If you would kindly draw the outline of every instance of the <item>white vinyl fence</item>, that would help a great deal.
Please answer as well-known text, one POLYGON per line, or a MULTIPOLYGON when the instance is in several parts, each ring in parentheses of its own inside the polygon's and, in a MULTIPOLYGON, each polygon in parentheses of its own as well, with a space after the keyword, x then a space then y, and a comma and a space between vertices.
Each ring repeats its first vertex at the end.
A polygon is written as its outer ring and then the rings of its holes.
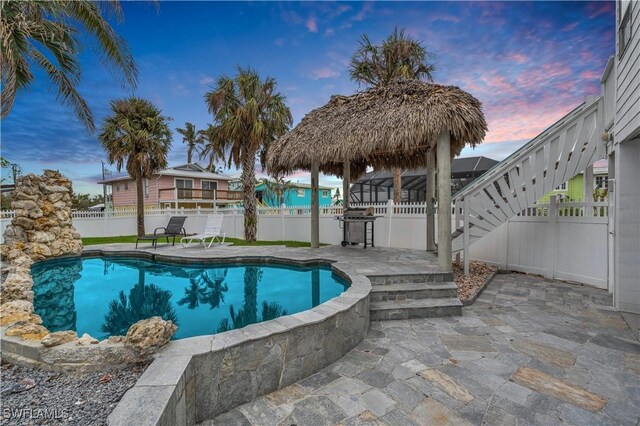
MULTIPOLYGON (((520 215, 503 224, 471 246, 471 258, 488 262, 506 269, 544 275, 548 277, 571 280, 607 288, 607 240, 608 222, 606 202, 586 203, 542 204, 526 210, 520 215)), ((376 216, 374 240, 376 246, 426 250, 426 203, 407 203, 396 205, 390 203, 373 205, 376 216)), ((285 240, 310 241, 310 206, 258 209, 258 240, 285 240)), ((127 209, 109 213, 97 212, 73 212, 73 225, 83 237, 98 237, 132 235, 136 233, 135 209, 127 209)), ((148 234, 158 227, 165 226, 172 215, 184 215, 188 216, 185 226, 187 233, 198 233, 204 230, 207 215, 213 211, 208 209, 146 209, 145 214, 145 227, 148 234)), ((320 207, 320 242, 330 244, 339 244, 342 240, 342 231, 335 217, 342 214, 342 206, 320 207)), ((223 231, 228 237, 243 238, 243 208, 227 208, 215 210, 224 214, 223 231)), ((14 212, 2 211, 2 234, 14 212)), ((458 228, 453 222, 452 229, 458 228)))
POLYGON ((608 202, 554 203, 553 196, 551 202, 527 209, 519 216, 515 217, 498 227, 471 246, 470 253, 472 259, 484 261, 498 266, 503 269, 543 275, 547 277, 575 281, 603 288, 608 288, 608 202))

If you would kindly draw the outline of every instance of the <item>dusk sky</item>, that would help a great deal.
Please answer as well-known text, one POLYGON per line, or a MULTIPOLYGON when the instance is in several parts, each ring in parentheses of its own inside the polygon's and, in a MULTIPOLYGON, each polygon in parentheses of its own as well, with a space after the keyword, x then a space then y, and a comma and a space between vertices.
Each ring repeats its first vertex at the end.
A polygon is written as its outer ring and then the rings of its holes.
MULTIPOLYGON (((128 41, 141 73, 135 95, 152 100, 172 119, 171 128, 183 127, 186 120, 203 129, 211 120, 202 97, 220 74, 234 74, 236 65, 253 66, 261 75, 275 77, 297 124, 305 114, 327 102, 332 94, 350 94, 363 89, 349 79, 348 64, 363 32, 377 44, 397 26, 422 41, 429 51, 436 55, 436 83, 459 86, 481 100, 490 129, 484 142, 475 149, 464 149, 462 156, 482 155, 501 160, 583 101, 586 95, 599 95, 599 80, 609 55, 613 55, 615 6, 613 2, 327 2, 283 3, 161 2, 159 10, 148 4, 124 2, 125 21, 114 28, 128 41)), ((75 192, 100 194, 100 161, 107 159, 95 135, 90 134, 68 109, 60 105, 40 71, 29 90, 21 92, 10 115, 1 122, 2 156, 21 165, 25 172, 41 173, 44 168, 56 169, 73 179, 75 192)), ((99 63, 88 42, 82 57, 83 75, 80 91, 93 109, 97 126, 101 127, 110 100, 130 95, 99 63)), ((175 133, 169 160, 170 166, 186 162, 186 149, 179 134, 175 133)), ((340 180, 328 175, 320 183, 337 187, 340 180)), ((309 182, 307 172, 289 176, 293 181, 309 182)), ((225 174, 238 175, 233 168, 225 174)))

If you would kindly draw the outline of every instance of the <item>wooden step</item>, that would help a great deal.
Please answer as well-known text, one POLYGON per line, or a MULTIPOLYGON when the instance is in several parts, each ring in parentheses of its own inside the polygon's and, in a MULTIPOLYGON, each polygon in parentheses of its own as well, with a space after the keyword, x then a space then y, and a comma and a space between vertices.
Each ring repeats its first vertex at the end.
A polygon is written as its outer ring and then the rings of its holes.
POLYGON ((457 316, 462 314, 462 304, 458 298, 413 299, 409 299, 398 301, 384 301, 370 302, 370 318, 372 321, 381 320, 396 320, 416 318, 421 318, 451 316, 457 316))
POLYGON ((442 298, 452 298, 457 296, 457 286, 454 282, 431 283, 421 283, 403 283, 371 286, 370 299, 371 302, 384 301, 393 301, 411 299, 442 298))

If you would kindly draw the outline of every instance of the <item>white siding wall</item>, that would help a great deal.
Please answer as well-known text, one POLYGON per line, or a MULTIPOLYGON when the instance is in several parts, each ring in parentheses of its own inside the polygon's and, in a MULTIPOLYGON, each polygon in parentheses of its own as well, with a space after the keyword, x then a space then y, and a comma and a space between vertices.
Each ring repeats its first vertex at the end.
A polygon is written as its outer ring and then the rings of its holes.
POLYGON ((616 152, 616 176, 615 199, 616 204, 615 223, 615 290, 614 294, 616 305, 620 310, 629 312, 640 313, 640 138, 618 144, 616 152))
POLYGON ((631 10, 631 37, 629 44, 622 57, 618 56, 618 30, 620 15, 617 19, 616 32, 616 41, 617 45, 616 52, 616 70, 617 76, 616 81, 617 89, 616 98, 615 139, 619 142, 634 136, 640 128, 640 1, 631 1, 630 3, 624 2, 631 10))

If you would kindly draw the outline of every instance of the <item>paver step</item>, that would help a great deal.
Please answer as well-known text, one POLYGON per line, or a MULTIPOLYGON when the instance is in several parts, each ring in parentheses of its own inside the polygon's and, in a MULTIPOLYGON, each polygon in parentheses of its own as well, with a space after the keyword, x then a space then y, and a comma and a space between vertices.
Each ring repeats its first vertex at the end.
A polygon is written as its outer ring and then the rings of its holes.
POLYGON ((372 321, 379 320, 388 320, 450 316, 462 315, 462 304, 458 298, 413 299, 397 301, 384 301, 370 302, 370 318, 372 321))
POLYGON ((407 283, 440 283, 453 281, 453 274, 450 272, 432 272, 430 273, 412 273, 388 275, 386 274, 366 274, 372 285, 373 286, 394 284, 407 283))
POLYGON ((395 301, 409 299, 444 298, 453 298, 457 296, 457 285, 452 282, 431 283, 417 282, 415 283, 404 283, 381 285, 372 286, 370 297, 370 302, 387 301, 395 301))

